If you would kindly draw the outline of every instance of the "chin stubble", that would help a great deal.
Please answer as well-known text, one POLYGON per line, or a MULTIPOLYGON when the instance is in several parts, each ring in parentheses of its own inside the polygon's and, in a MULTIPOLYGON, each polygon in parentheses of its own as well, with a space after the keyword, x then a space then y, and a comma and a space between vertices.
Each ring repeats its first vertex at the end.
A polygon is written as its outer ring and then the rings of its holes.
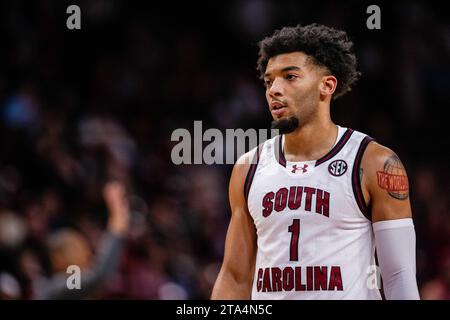
POLYGON ((286 134, 290 133, 294 131, 298 128, 299 124, 299 121, 297 117, 292 116, 292 117, 276 120, 272 121, 271 128, 274 129, 278 129, 281 135, 282 134, 286 134))

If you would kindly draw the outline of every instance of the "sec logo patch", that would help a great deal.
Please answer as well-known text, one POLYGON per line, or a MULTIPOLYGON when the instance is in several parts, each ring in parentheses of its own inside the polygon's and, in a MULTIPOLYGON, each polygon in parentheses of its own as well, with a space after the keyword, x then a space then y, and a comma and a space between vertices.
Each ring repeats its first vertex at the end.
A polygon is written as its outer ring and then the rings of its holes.
POLYGON ((341 176, 346 172, 348 167, 346 162, 343 160, 335 160, 329 164, 328 169, 329 173, 333 175, 334 176, 341 176))

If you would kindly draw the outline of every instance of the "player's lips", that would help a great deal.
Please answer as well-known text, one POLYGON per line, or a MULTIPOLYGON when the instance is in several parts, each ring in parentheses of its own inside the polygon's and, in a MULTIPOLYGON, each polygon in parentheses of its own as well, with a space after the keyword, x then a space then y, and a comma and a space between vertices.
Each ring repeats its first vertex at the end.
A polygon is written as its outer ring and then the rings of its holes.
POLYGON ((283 114, 286 111, 287 107, 286 105, 278 101, 274 101, 270 103, 270 105, 271 113, 274 115, 279 116, 283 114))

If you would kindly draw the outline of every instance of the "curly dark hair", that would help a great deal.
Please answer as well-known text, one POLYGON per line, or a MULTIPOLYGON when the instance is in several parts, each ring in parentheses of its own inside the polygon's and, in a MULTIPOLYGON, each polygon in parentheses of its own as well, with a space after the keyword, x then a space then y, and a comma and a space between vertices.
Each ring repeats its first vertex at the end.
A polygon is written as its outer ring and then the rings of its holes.
POLYGON ((285 27, 280 30, 276 30, 273 35, 265 38, 259 42, 259 57, 257 63, 257 69, 260 73, 260 77, 263 78, 269 59, 277 55, 299 51, 303 52, 311 58, 312 62, 319 66, 323 66, 327 68, 331 74, 335 76, 339 82, 333 97, 334 99, 338 98, 350 91, 352 86, 359 78, 361 73, 357 71, 357 58, 352 50, 353 44, 344 31, 337 30, 333 28, 314 23, 306 26, 285 27))

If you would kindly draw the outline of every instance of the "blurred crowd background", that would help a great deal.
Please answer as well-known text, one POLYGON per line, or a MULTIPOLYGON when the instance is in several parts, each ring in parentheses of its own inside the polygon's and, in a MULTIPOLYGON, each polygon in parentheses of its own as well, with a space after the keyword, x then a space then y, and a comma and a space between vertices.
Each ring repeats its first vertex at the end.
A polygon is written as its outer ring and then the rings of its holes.
POLYGON ((408 170, 417 237, 417 276, 422 298, 450 300, 450 186, 448 120, 445 115, 450 101, 450 25, 447 11, 429 1, 409 1, 381 2, 381 30, 367 30, 366 23, 368 2, 254 0, 199 3, 188 2, 160 4, 119 0, 74 1, 31 1, 17 0, 0 3, 0 218, 0 298, 35 299, 34 282, 52 275, 55 266, 49 251, 59 230, 77 230, 86 240, 92 253, 97 254, 101 237, 106 232, 108 215, 101 190, 108 179, 118 179, 126 185, 131 210, 130 227, 125 237, 117 269, 92 298, 133 299, 208 299, 222 260, 225 235, 230 215, 227 188, 232 165, 174 165, 171 161, 171 133, 179 127, 192 131, 194 119, 203 121, 203 128, 269 128, 271 119, 264 97, 264 88, 256 72, 257 42, 282 26, 317 22, 346 30, 354 42, 362 77, 352 92, 332 104, 332 117, 336 123, 364 132, 396 151, 408 170), (67 30, 68 4, 78 4, 81 9, 81 30, 67 30))

